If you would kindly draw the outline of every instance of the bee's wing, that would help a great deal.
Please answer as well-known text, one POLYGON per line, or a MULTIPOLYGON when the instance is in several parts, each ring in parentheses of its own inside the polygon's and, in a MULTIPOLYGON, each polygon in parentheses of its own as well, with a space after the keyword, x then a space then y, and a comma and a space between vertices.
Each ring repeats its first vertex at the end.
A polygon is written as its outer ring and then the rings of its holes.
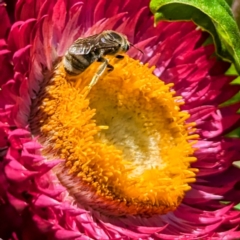
POLYGON ((93 35, 86 38, 80 38, 76 40, 73 44, 68 50, 68 51, 70 54, 79 55, 84 55, 88 54, 94 49, 99 48, 95 46, 98 45, 99 38, 99 34, 95 34, 97 35, 93 35))
POLYGON ((98 40, 96 44, 96 49, 107 49, 118 48, 119 46, 119 41, 118 43, 115 39, 107 38, 102 34, 102 35, 98 37, 98 40))

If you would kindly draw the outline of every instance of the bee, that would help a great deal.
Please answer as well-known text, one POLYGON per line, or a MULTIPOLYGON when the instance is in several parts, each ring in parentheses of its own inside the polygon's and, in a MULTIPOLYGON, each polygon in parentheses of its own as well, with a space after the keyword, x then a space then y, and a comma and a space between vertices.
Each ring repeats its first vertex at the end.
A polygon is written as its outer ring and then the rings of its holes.
POLYGON ((97 61, 102 63, 101 64, 92 79, 89 85, 91 87, 96 84, 99 78, 105 72, 106 68, 109 68, 109 72, 115 68, 108 63, 108 59, 105 58, 105 55, 116 55, 116 57, 120 59, 124 57, 120 54, 126 52, 127 52, 132 44, 129 43, 126 36, 115 31, 110 30, 106 30, 99 34, 97 34, 84 38, 80 38, 75 41, 70 47, 63 58, 63 64, 66 71, 69 75, 75 76, 85 71, 92 63, 97 61))

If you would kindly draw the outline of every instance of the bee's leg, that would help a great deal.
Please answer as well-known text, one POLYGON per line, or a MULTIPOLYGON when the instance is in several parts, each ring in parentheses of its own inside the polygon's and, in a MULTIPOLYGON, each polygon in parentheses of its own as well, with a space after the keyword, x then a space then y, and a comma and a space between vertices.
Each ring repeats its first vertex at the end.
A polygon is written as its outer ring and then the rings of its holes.
MULTIPOLYGON (((110 71, 114 70, 114 67, 111 65, 109 64, 107 65, 108 71, 110 71)), ((102 57, 101 57, 96 61, 101 62, 105 62, 107 60, 108 62, 108 60, 102 57)))
POLYGON ((125 57, 121 55, 116 55, 115 57, 119 59, 123 59, 125 57))
POLYGON ((108 64, 107 67, 108 68, 108 72, 110 72, 114 70, 114 67, 112 65, 108 64))
MULTIPOLYGON (((112 65, 108 64, 107 67, 109 72, 110 72, 115 69, 114 68, 112 65)), ((103 62, 108 61, 108 60, 102 57, 101 57, 96 61, 101 62, 103 62)))
POLYGON ((97 61, 102 62, 102 63, 98 68, 91 81, 89 84, 89 86, 90 88, 94 86, 97 82, 99 78, 99 76, 100 78, 108 66, 109 64, 108 65, 108 60, 102 57, 97 61))

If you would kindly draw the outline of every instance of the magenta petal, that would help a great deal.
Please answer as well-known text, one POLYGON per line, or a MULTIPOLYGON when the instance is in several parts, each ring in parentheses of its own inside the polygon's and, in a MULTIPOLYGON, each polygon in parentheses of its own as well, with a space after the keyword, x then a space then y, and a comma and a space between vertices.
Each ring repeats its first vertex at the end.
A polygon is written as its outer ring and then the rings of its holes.
POLYGON ((20 164, 16 161, 10 161, 5 167, 5 173, 7 177, 8 178, 14 181, 24 181, 37 174, 37 172, 33 172, 29 171, 26 169, 20 164))
POLYGON ((56 239, 70 239, 68 240, 72 239, 76 239, 76 238, 80 240, 81 238, 81 240, 85 240, 89 239, 88 237, 84 236, 82 236, 82 234, 75 231, 70 231, 62 229, 61 230, 57 230, 55 234, 56 239))
POLYGON ((136 231, 140 233, 144 233, 151 234, 157 233, 161 231, 167 227, 167 225, 163 227, 150 227, 138 226, 134 227, 132 226, 130 227, 131 229, 136 231))
POLYGON ((7 31, 9 27, 10 29, 10 21, 8 15, 6 11, 5 5, 4 3, 0 3, 0 39, 3 38, 5 38, 7 35, 7 31))
POLYGON ((54 206, 62 204, 61 203, 52 198, 42 194, 40 196, 39 195, 35 201, 35 205, 39 207, 49 207, 54 206))
POLYGON ((30 61, 29 60, 29 50, 31 46, 29 45, 26 46, 26 47, 19 50, 15 52, 15 53, 13 57, 13 62, 15 66, 15 71, 21 72, 25 73, 24 72, 28 71, 28 68, 26 68, 26 62, 30 61), (23 59, 26 58, 25 62, 24 63, 23 59), (24 56, 25 55, 27 56, 24 56))
POLYGON ((146 234, 137 233, 132 231, 128 229, 126 229, 116 226, 112 226, 111 224, 105 223, 104 222, 104 226, 108 229, 110 230, 113 229, 121 234, 125 235, 131 238, 145 238, 149 235, 145 233, 146 234))
POLYGON ((20 200, 21 199, 16 198, 9 193, 7 193, 8 200, 10 201, 10 202, 16 209, 17 210, 20 212, 24 210, 24 208, 26 208, 28 204, 24 201, 20 200))

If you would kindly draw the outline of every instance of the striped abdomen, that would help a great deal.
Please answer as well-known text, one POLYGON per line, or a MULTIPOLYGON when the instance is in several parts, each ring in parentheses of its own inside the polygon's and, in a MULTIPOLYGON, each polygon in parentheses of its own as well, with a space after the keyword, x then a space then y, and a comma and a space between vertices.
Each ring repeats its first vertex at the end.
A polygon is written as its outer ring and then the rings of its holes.
POLYGON ((71 75, 77 75, 81 73, 89 67, 93 62, 97 60, 97 57, 93 52, 88 54, 82 55, 77 55, 71 54, 68 52, 64 55, 63 62, 66 72, 71 75))

